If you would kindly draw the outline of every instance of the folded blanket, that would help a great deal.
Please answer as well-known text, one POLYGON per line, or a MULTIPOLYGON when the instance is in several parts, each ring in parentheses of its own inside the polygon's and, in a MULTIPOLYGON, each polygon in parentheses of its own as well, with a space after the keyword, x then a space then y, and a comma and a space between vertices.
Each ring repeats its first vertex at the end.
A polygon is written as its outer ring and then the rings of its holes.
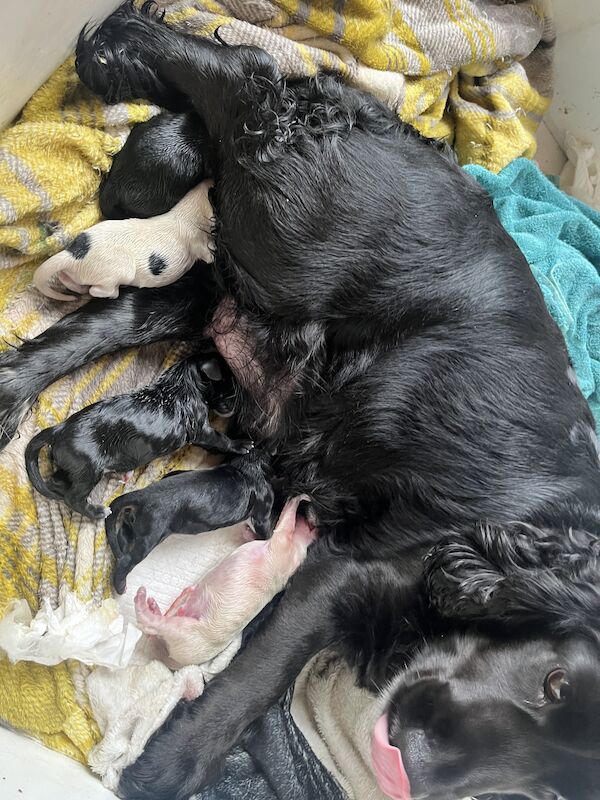
POLYGON ((503 225, 522 250, 543 293, 548 309, 562 331, 581 390, 588 401, 600 430, 600 213, 565 194, 543 175, 534 163, 525 159, 517 159, 497 175, 477 166, 470 166, 465 169, 482 184, 493 197, 494 206, 503 225))
MULTIPOLYGON (((453 140, 462 162, 472 161, 497 170, 518 155, 531 155, 535 149, 534 131, 549 102, 548 68, 554 33, 542 2, 503 3, 499 0, 361 0, 323 3, 318 0, 221 0, 160 2, 167 10, 166 22, 197 35, 211 35, 219 25, 222 40, 262 45, 274 55, 284 72, 292 76, 311 74, 321 66, 376 94, 425 134, 453 140)), ((133 123, 147 119, 159 110, 144 102, 104 106, 78 83, 70 58, 31 99, 16 124, 0 135, 0 287, 0 340, 13 344, 50 326, 67 308, 45 300, 29 288, 33 267, 67 245, 78 233, 98 221, 97 187, 133 123)), ((56 607, 66 591, 75 591, 82 601, 99 601, 108 594, 111 562, 102 527, 32 493, 23 468, 23 447, 36 431, 109 394, 128 391, 151 379, 177 357, 177 349, 157 346, 140 354, 131 352, 108 358, 49 387, 0 460, 0 570, 0 615, 10 602, 24 597, 34 614, 44 598, 56 607)), ((73 661, 52 667, 0 661, 0 718, 82 761, 100 737, 87 701, 84 679, 88 671, 73 661)), ((183 465, 178 457, 158 461, 136 475, 131 486, 138 488, 183 465)), ((104 481, 97 491, 107 497, 122 489, 104 481)))

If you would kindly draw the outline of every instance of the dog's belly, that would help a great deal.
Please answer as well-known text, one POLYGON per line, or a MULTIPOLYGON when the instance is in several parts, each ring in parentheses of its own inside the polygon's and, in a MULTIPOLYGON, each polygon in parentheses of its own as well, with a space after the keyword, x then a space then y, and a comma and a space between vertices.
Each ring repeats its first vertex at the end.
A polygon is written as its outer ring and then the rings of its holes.
POLYGON ((289 377, 279 375, 275 382, 265 368, 256 353, 256 342, 247 318, 239 309, 232 298, 225 298, 218 306, 204 333, 212 338, 218 351, 227 362, 239 385, 253 401, 254 412, 250 412, 251 418, 244 421, 251 427, 253 433, 265 438, 273 437, 278 429, 282 411, 293 390, 293 380, 289 377))
POLYGON ((232 298, 223 299, 215 311, 212 319, 205 332, 213 339, 218 351, 227 362, 238 382, 242 386, 253 396, 259 395, 264 382, 265 375, 264 370, 255 355, 255 344, 251 338, 246 319, 239 311, 232 298))

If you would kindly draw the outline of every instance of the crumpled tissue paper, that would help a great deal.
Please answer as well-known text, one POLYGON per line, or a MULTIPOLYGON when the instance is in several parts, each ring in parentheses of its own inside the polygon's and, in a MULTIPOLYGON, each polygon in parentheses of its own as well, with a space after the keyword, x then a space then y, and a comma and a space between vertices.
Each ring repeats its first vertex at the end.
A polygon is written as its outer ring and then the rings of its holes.
POLYGON ((88 665, 97 665, 109 668, 121 668, 127 665, 142 634, 136 627, 126 622, 120 611, 117 603, 112 599, 105 599, 100 606, 83 602, 73 593, 66 593, 59 607, 53 610, 48 600, 44 600, 38 612, 33 616, 27 601, 23 599, 14 601, 8 608, 0 623, 0 653, 4 652, 11 662, 30 661, 49 666, 53 666, 67 659, 74 659, 88 665))

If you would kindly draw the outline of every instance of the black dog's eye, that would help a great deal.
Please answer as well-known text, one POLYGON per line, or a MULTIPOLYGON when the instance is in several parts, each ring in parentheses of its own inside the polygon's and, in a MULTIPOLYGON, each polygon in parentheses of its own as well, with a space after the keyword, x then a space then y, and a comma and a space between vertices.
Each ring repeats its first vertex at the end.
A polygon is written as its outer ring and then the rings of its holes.
POLYGON ((558 668, 553 670, 546 676, 544 684, 544 692, 547 700, 553 703, 563 702, 566 698, 569 686, 568 676, 564 669, 558 668))

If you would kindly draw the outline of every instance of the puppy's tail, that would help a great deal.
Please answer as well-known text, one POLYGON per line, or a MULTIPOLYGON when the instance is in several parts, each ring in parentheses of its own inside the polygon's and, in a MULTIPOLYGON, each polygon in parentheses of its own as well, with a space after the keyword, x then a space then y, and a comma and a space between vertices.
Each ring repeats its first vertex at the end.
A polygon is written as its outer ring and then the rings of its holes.
POLYGON ((42 449, 53 442, 56 429, 54 426, 43 430, 30 440, 25 451, 25 464, 27 473, 30 481, 36 490, 45 497, 58 500, 63 500, 62 496, 48 486, 42 477, 39 467, 39 454, 42 449))
POLYGON ((67 269, 73 265, 74 260, 71 254, 67 251, 63 251, 53 256, 38 267, 33 276, 33 282, 35 287, 43 294, 54 299, 66 301, 73 301, 79 299, 74 295, 64 294, 56 291, 49 286, 51 280, 60 272, 67 269))

